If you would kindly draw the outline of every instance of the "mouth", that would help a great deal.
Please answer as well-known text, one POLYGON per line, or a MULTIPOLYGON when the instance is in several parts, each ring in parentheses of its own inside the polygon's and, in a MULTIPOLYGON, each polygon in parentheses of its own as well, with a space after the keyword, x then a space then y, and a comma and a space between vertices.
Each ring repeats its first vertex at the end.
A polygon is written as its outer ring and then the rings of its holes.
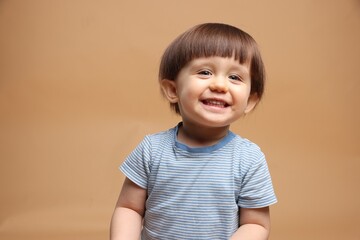
POLYGON ((217 107, 221 108, 225 108, 229 106, 229 104, 223 100, 219 99, 205 99, 201 101, 204 105, 217 107))

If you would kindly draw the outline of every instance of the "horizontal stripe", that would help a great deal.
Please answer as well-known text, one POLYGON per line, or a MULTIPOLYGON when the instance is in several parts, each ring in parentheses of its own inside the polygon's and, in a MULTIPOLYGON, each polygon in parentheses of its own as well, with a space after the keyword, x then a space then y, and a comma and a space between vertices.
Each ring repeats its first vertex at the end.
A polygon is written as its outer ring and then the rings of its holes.
POLYGON ((209 147, 192 148, 176 141, 177 126, 166 131, 146 136, 143 140, 127 158, 120 168, 123 173, 132 181, 141 187, 147 189, 148 193, 142 239, 228 239, 237 229, 239 225, 238 216, 239 207, 248 208, 257 208, 271 205, 277 201, 264 155, 257 145, 229 131, 228 135, 217 144, 209 147))

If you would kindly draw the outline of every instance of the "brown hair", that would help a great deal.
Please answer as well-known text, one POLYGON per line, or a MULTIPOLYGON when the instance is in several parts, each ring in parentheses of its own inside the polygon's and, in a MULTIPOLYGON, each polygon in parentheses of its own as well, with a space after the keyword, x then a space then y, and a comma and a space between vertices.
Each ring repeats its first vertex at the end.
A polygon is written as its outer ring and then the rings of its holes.
MULTIPOLYGON (((179 73, 183 67, 192 60, 197 58, 217 56, 222 57, 234 57, 242 64, 250 62, 251 94, 256 94, 260 101, 264 91, 265 75, 264 65, 256 42, 249 34, 233 26, 221 23, 205 23, 193 27, 177 37, 166 49, 162 57, 159 70, 159 81, 166 79, 175 81, 179 73)), ((172 109, 179 114, 179 109, 177 104, 169 103, 172 109)))

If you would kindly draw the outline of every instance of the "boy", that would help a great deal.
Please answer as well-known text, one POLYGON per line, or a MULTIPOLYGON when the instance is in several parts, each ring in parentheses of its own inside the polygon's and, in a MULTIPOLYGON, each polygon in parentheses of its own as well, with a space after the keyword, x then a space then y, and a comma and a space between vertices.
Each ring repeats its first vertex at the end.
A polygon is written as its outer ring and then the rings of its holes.
POLYGON ((175 39, 165 51, 160 65, 159 80, 163 95, 167 98, 175 112, 181 116, 182 122, 175 127, 166 131, 146 136, 133 152, 129 155, 120 168, 126 176, 111 223, 111 240, 151 239, 172 240, 199 239, 257 239, 268 239, 270 227, 269 206, 277 201, 273 189, 265 157, 257 145, 235 134, 229 130, 231 124, 252 110, 261 99, 264 89, 264 66, 256 43, 250 35, 233 26, 217 23, 207 23, 193 27, 175 39))

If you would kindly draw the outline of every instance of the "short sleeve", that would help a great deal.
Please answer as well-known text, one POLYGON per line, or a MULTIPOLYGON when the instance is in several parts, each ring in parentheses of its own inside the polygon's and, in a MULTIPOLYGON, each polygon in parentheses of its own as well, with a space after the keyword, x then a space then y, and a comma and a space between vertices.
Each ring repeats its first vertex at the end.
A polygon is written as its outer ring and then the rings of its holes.
POLYGON ((241 190, 240 191, 238 203, 239 207, 244 208, 259 208, 268 206, 278 202, 274 191, 270 174, 266 160, 264 154, 259 150, 261 149, 255 148, 253 153, 247 156, 248 160, 245 169, 243 173, 241 190))
POLYGON ((149 165, 151 158, 151 144, 149 139, 146 135, 145 137, 135 149, 130 154, 125 160, 123 164, 119 168, 125 175, 128 178, 137 185, 142 188, 146 189, 148 185, 148 177, 150 170, 149 165))

